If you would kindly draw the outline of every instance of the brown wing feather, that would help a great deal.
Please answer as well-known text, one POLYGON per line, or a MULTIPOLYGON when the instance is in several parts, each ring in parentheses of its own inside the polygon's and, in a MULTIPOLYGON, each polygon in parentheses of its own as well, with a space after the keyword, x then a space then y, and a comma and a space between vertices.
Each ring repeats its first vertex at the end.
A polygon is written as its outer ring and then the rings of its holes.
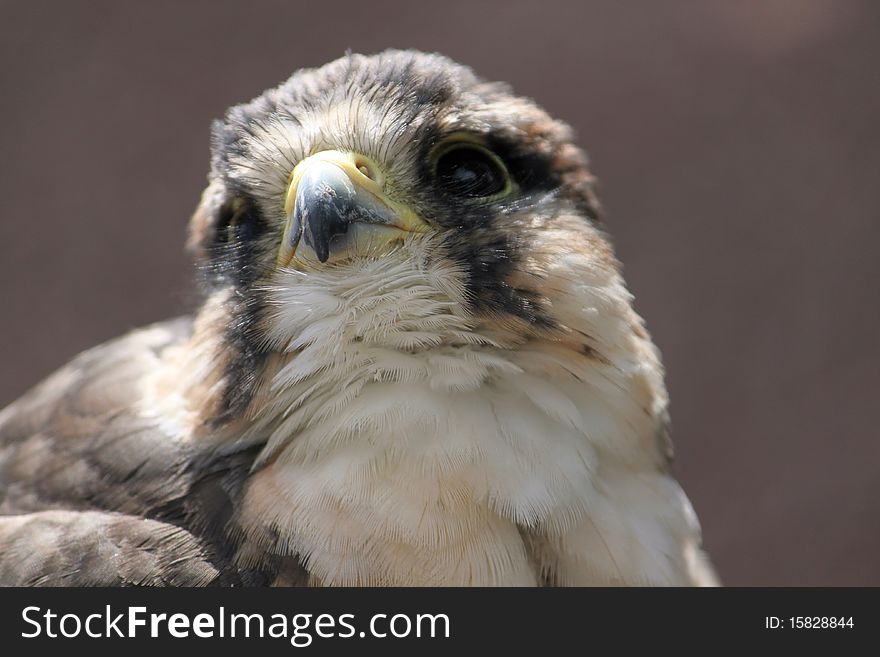
POLYGON ((140 511, 146 506, 182 492, 185 485, 180 476, 191 456, 186 449, 134 410, 140 381, 158 364, 161 350, 186 336, 189 326, 185 320, 150 327, 83 353, 0 414, 0 513, 6 514, 58 508, 140 511))
POLYGON ((240 535, 235 526, 238 502, 259 445, 231 454, 214 453, 209 441, 182 441, 174 438, 136 410, 143 378, 159 365, 162 349, 185 340, 191 329, 190 320, 177 320, 144 329, 85 352, 1 413, 0 422, 0 585, 18 581, 90 584, 115 583, 209 583, 218 579, 235 584, 264 584, 276 578, 281 559, 269 557, 243 571, 234 560, 240 535), (162 556, 177 550, 184 554, 183 571, 167 565, 162 556), (98 556, 115 547, 121 549, 121 557, 99 567, 98 556), (17 575, 19 562, 28 564, 27 575, 17 575))
POLYGON ((208 557, 206 548, 190 533, 178 527, 153 520, 113 513, 62 511, 46 511, 24 515, 0 517, 0 582, 7 586, 204 586, 221 581, 221 573, 208 557))

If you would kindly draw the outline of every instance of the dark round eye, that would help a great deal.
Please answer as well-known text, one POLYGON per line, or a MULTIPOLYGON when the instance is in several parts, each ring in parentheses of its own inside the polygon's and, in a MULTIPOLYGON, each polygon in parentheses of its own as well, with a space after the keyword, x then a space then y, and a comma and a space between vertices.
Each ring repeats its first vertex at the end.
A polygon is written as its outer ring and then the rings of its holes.
POLYGON ((215 231, 215 243, 219 245, 233 243, 240 241, 250 241, 261 233, 265 226, 255 201, 247 197, 241 196, 236 196, 224 203, 219 209, 215 231))
POLYGON ((455 144, 440 153, 436 161, 435 173, 438 185, 450 193, 467 198, 484 198, 498 195, 509 189, 510 181, 507 172, 498 158, 481 146, 469 144, 455 144))

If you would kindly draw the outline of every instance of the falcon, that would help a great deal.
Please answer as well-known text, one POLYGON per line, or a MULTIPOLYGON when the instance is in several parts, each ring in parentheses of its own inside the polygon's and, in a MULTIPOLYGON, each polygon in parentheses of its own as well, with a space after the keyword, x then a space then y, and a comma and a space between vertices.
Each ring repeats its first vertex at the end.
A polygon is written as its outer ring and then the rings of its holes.
POLYGON ((669 469, 667 397, 659 355, 633 305, 602 223, 585 155, 572 141, 572 131, 531 102, 439 55, 389 50, 374 56, 349 55, 320 68, 304 70, 213 124, 209 182, 190 224, 188 246, 197 261, 203 298, 193 317, 152 325, 85 352, 0 413, 0 583, 5 585, 462 586, 698 585, 714 583, 693 509, 669 469))

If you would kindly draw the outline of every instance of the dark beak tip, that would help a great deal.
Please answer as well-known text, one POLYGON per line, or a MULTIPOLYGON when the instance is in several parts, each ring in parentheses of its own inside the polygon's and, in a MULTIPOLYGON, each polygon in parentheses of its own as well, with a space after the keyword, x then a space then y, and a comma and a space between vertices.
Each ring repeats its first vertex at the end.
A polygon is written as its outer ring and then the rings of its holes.
POLYGON ((334 237, 347 233, 351 221, 357 210, 352 193, 346 188, 352 184, 334 165, 307 176, 301 181, 294 208, 294 224, 303 226, 303 238, 306 244, 313 249, 318 260, 323 264, 329 259, 331 242, 334 237))

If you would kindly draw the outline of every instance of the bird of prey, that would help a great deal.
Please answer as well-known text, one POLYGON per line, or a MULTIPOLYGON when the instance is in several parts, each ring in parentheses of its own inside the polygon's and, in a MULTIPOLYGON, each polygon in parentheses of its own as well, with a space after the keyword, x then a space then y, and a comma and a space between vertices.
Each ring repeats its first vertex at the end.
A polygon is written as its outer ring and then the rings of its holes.
POLYGON ((193 316, 151 326, 85 352, 0 413, 0 583, 8 585, 385 585, 690 585, 714 583, 692 507, 669 470, 667 398, 659 354, 636 314, 600 217, 592 176, 569 128, 529 101, 441 56, 410 51, 389 51, 373 56, 348 55, 320 68, 304 70, 213 124, 209 182, 191 222, 188 245, 197 261, 204 298, 193 316))

